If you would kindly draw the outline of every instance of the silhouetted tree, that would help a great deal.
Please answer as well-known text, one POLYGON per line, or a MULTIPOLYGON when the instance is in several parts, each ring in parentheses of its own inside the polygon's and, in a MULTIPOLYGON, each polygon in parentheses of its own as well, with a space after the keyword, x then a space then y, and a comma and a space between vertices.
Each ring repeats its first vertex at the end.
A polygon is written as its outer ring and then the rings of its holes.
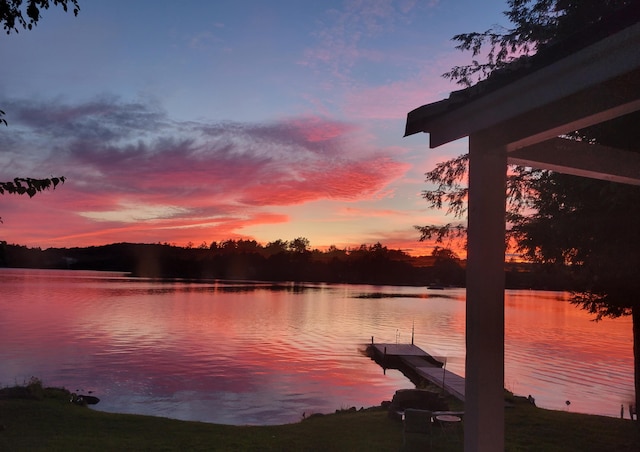
POLYGON ((76 17, 79 12, 80 8, 77 0, 28 0, 24 3, 23 0, 0 0, 0 22, 8 35, 12 32, 18 33, 20 27, 24 29, 30 30, 35 26, 41 18, 41 11, 49 8, 52 3, 55 6, 61 6, 66 13, 71 8, 76 17))
MULTIPOLYGON (((568 268, 581 284, 581 290, 572 293, 572 302, 595 315, 597 319, 632 314, 633 324, 636 408, 640 405, 640 282, 637 278, 637 269, 640 262, 640 208, 640 188, 521 167, 514 167, 507 179, 507 210, 508 236, 515 239, 518 250, 534 262, 568 268)), ((471 50, 474 58, 470 65, 455 67, 443 76, 466 86, 488 77, 492 77, 526 64, 529 56, 569 36, 577 30, 606 20, 614 12, 635 2, 628 0, 508 0, 509 10, 504 12, 514 26, 509 29, 493 28, 481 33, 469 33, 454 36, 460 50, 471 50), (487 62, 481 63, 474 59, 487 50, 487 62)), ((447 206, 447 212, 459 218, 465 214, 467 190, 465 185, 468 159, 466 155, 439 164, 426 175, 428 183, 435 184, 435 188, 423 192, 424 197, 433 208, 447 206)), ((638 114, 634 114, 575 132, 571 137, 633 150, 637 150, 638 135, 637 130, 638 114)), ((464 237, 465 229, 463 223, 443 226, 417 226, 422 240, 433 238, 441 242, 446 238, 464 237)))
POLYGON ((260 245, 254 240, 238 240, 237 243, 236 248, 239 252, 246 253, 260 253, 261 249, 260 245))
POLYGON ((220 248, 226 253, 234 252, 237 248, 237 243, 235 240, 229 239, 225 241, 224 241, 220 244, 220 248))
POLYGON ((0 182, 0 195, 9 194, 14 194, 21 195, 26 194, 30 197, 32 197, 37 193, 47 189, 54 188, 60 183, 64 183, 65 179, 64 177, 53 177, 49 179, 17 178, 12 181, 6 182, 0 182))
MULTIPOLYGON (((6 182, 0 182, 0 195, 9 194, 14 194, 21 195, 26 194, 30 197, 32 197, 37 193, 51 188, 55 189, 58 184, 64 183, 65 179, 64 177, 53 177, 49 179, 17 178, 12 181, 6 182)), ((0 223, 2 223, 2 219, 0 216, 0 223)))
POLYGON ((289 250, 298 253, 305 253, 309 251, 310 242, 307 238, 299 237, 289 242, 289 250))
MULTIPOLYGON (((23 0, 0 0, 0 22, 7 34, 14 32, 18 33, 20 27, 24 29, 31 30, 38 22, 41 18, 41 11, 49 8, 52 3, 55 6, 61 6, 66 13, 70 7, 73 11, 74 15, 78 14, 80 8, 77 0, 28 0, 24 3, 23 0)), ((0 182, 0 194, 15 194, 19 195, 26 194, 32 197, 38 192, 51 188, 55 188, 60 182, 64 183, 65 177, 55 177, 42 179, 26 178, 21 178, 17 177, 13 181, 5 182, 0 182)), ((4 111, 0 110, 0 124, 8 125, 4 111)))
POLYGON ((463 66, 456 66, 442 76, 467 87, 494 74, 500 70, 512 70, 527 64, 527 57, 591 24, 599 22, 615 11, 632 4, 635 0, 507 0, 508 9, 504 13, 512 24, 511 28, 495 26, 483 32, 474 32, 455 35, 452 40, 459 42, 456 48, 463 51, 471 51, 473 58, 470 64, 463 66), (474 57, 485 55, 486 61, 479 61, 474 57))
POLYGON ((326 254, 333 258, 343 258, 345 257, 347 253, 346 249, 339 249, 334 245, 330 245, 328 249, 327 250, 326 254))
POLYGON ((279 253, 283 253, 287 251, 289 245, 287 241, 279 239, 272 242, 267 243, 265 250, 268 255, 274 255, 279 253))
POLYGON ((435 258, 431 273, 433 279, 433 283, 440 284, 451 284, 459 286, 464 284, 465 272, 456 253, 450 249, 437 246, 432 251, 431 255, 435 258))

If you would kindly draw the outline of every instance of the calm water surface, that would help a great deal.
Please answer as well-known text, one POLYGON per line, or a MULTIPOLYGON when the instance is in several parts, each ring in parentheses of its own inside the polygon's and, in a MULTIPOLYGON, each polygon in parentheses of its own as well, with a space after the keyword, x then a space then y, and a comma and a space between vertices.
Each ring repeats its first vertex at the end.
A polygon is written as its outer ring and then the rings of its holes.
MULTIPOLYGON (((118 273, 1 269, 0 274, 0 387, 21 383, 36 375, 47 385, 63 386, 73 391, 92 391, 102 400, 94 409, 113 412, 146 414, 226 424, 278 424, 299 421, 304 413, 331 412, 341 408, 371 406, 390 399, 396 389, 413 387, 406 377, 394 370, 385 372, 361 352, 373 335, 378 342, 410 342, 413 327, 416 344, 445 361, 448 369, 464 376, 464 290, 429 291, 425 288, 321 284, 317 285, 171 282, 130 278, 118 273)), ((633 398, 633 360, 630 318, 593 322, 588 314, 569 304, 565 293, 555 292, 508 291, 505 304, 506 366, 505 386, 519 395, 532 394, 542 407, 619 417, 621 403, 627 405, 633 398)))

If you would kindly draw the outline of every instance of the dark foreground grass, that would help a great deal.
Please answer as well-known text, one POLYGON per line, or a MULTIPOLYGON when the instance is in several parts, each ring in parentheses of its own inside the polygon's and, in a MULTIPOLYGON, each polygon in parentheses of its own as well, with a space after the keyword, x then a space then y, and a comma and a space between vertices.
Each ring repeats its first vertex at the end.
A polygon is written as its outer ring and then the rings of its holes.
MULTIPOLYGON (((32 393, 18 393, 18 397, 6 390, 0 391, 0 451, 186 451, 190 450, 253 451, 381 451, 417 450, 413 447, 403 448, 402 424, 387 417, 386 411, 381 408, 342 411, 334 414, 312 416, 299 423, 277 426, 232 426, 182 421, 146 416, 105 413, 69 403, 68 392, 61 390, 43 390, 32 393)), ((539 409, 520 399, 514 399, 513 406, 506 408, 506 450, 511 451, 640 451, 640 438, 635 423, 628 420, 583 415, 539 409)), ((432 445, 432 450, 462 450, 462 440, 460 432, 444 434, 436 429, 430 440, 420 437, 418 446, 432 445)))

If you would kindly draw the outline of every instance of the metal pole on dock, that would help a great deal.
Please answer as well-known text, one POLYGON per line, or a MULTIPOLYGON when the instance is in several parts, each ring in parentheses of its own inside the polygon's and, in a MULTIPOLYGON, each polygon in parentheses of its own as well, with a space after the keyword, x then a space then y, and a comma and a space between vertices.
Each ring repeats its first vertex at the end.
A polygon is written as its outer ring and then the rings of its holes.
POLYGON ((414 343, 414 334, 415 326, 415 322, 414 320, 412 324, 412 329, 411 344, 413 347, 414 343))
POLYGON ((443 372, 442 385, 442 389, 445 390, 445 385, 446 369, 447 359, 445 355, 444 359, 443 372))

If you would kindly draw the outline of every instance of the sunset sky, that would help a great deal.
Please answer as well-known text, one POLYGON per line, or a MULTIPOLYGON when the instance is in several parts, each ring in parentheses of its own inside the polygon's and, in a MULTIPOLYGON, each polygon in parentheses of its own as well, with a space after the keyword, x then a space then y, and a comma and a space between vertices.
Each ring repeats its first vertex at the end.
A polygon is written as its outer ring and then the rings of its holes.
POLYGON ((406 113, 423 104, 440 100, 458 87, 440 76, 454 65, 469 63, 470 55, 456 50, 450 38, 457 33, 485 30, 495 24, 507 25, 504 0, 435 0, 255 1, 81 0, 79 17, 52 7, 33 30, 0 36, 0 109, 5 111, 8 127, 0 126, 0 182, 19 177, 66 176, 65 185, 30 199, 20 196, 0 196, 0 241, 40 248, 99 245, 117 242, 195 244, 232 239, 253 239, 261 243, 307 237, 312 248, 347 247, 377 243, 414 254, 431 253, 412 226, 452 221, 440 212, 430 211, 420 194, 427 187, 423 175, 437 163, 466 152, 465 139, 430 151, 426 134, 403 138, 406 113))

